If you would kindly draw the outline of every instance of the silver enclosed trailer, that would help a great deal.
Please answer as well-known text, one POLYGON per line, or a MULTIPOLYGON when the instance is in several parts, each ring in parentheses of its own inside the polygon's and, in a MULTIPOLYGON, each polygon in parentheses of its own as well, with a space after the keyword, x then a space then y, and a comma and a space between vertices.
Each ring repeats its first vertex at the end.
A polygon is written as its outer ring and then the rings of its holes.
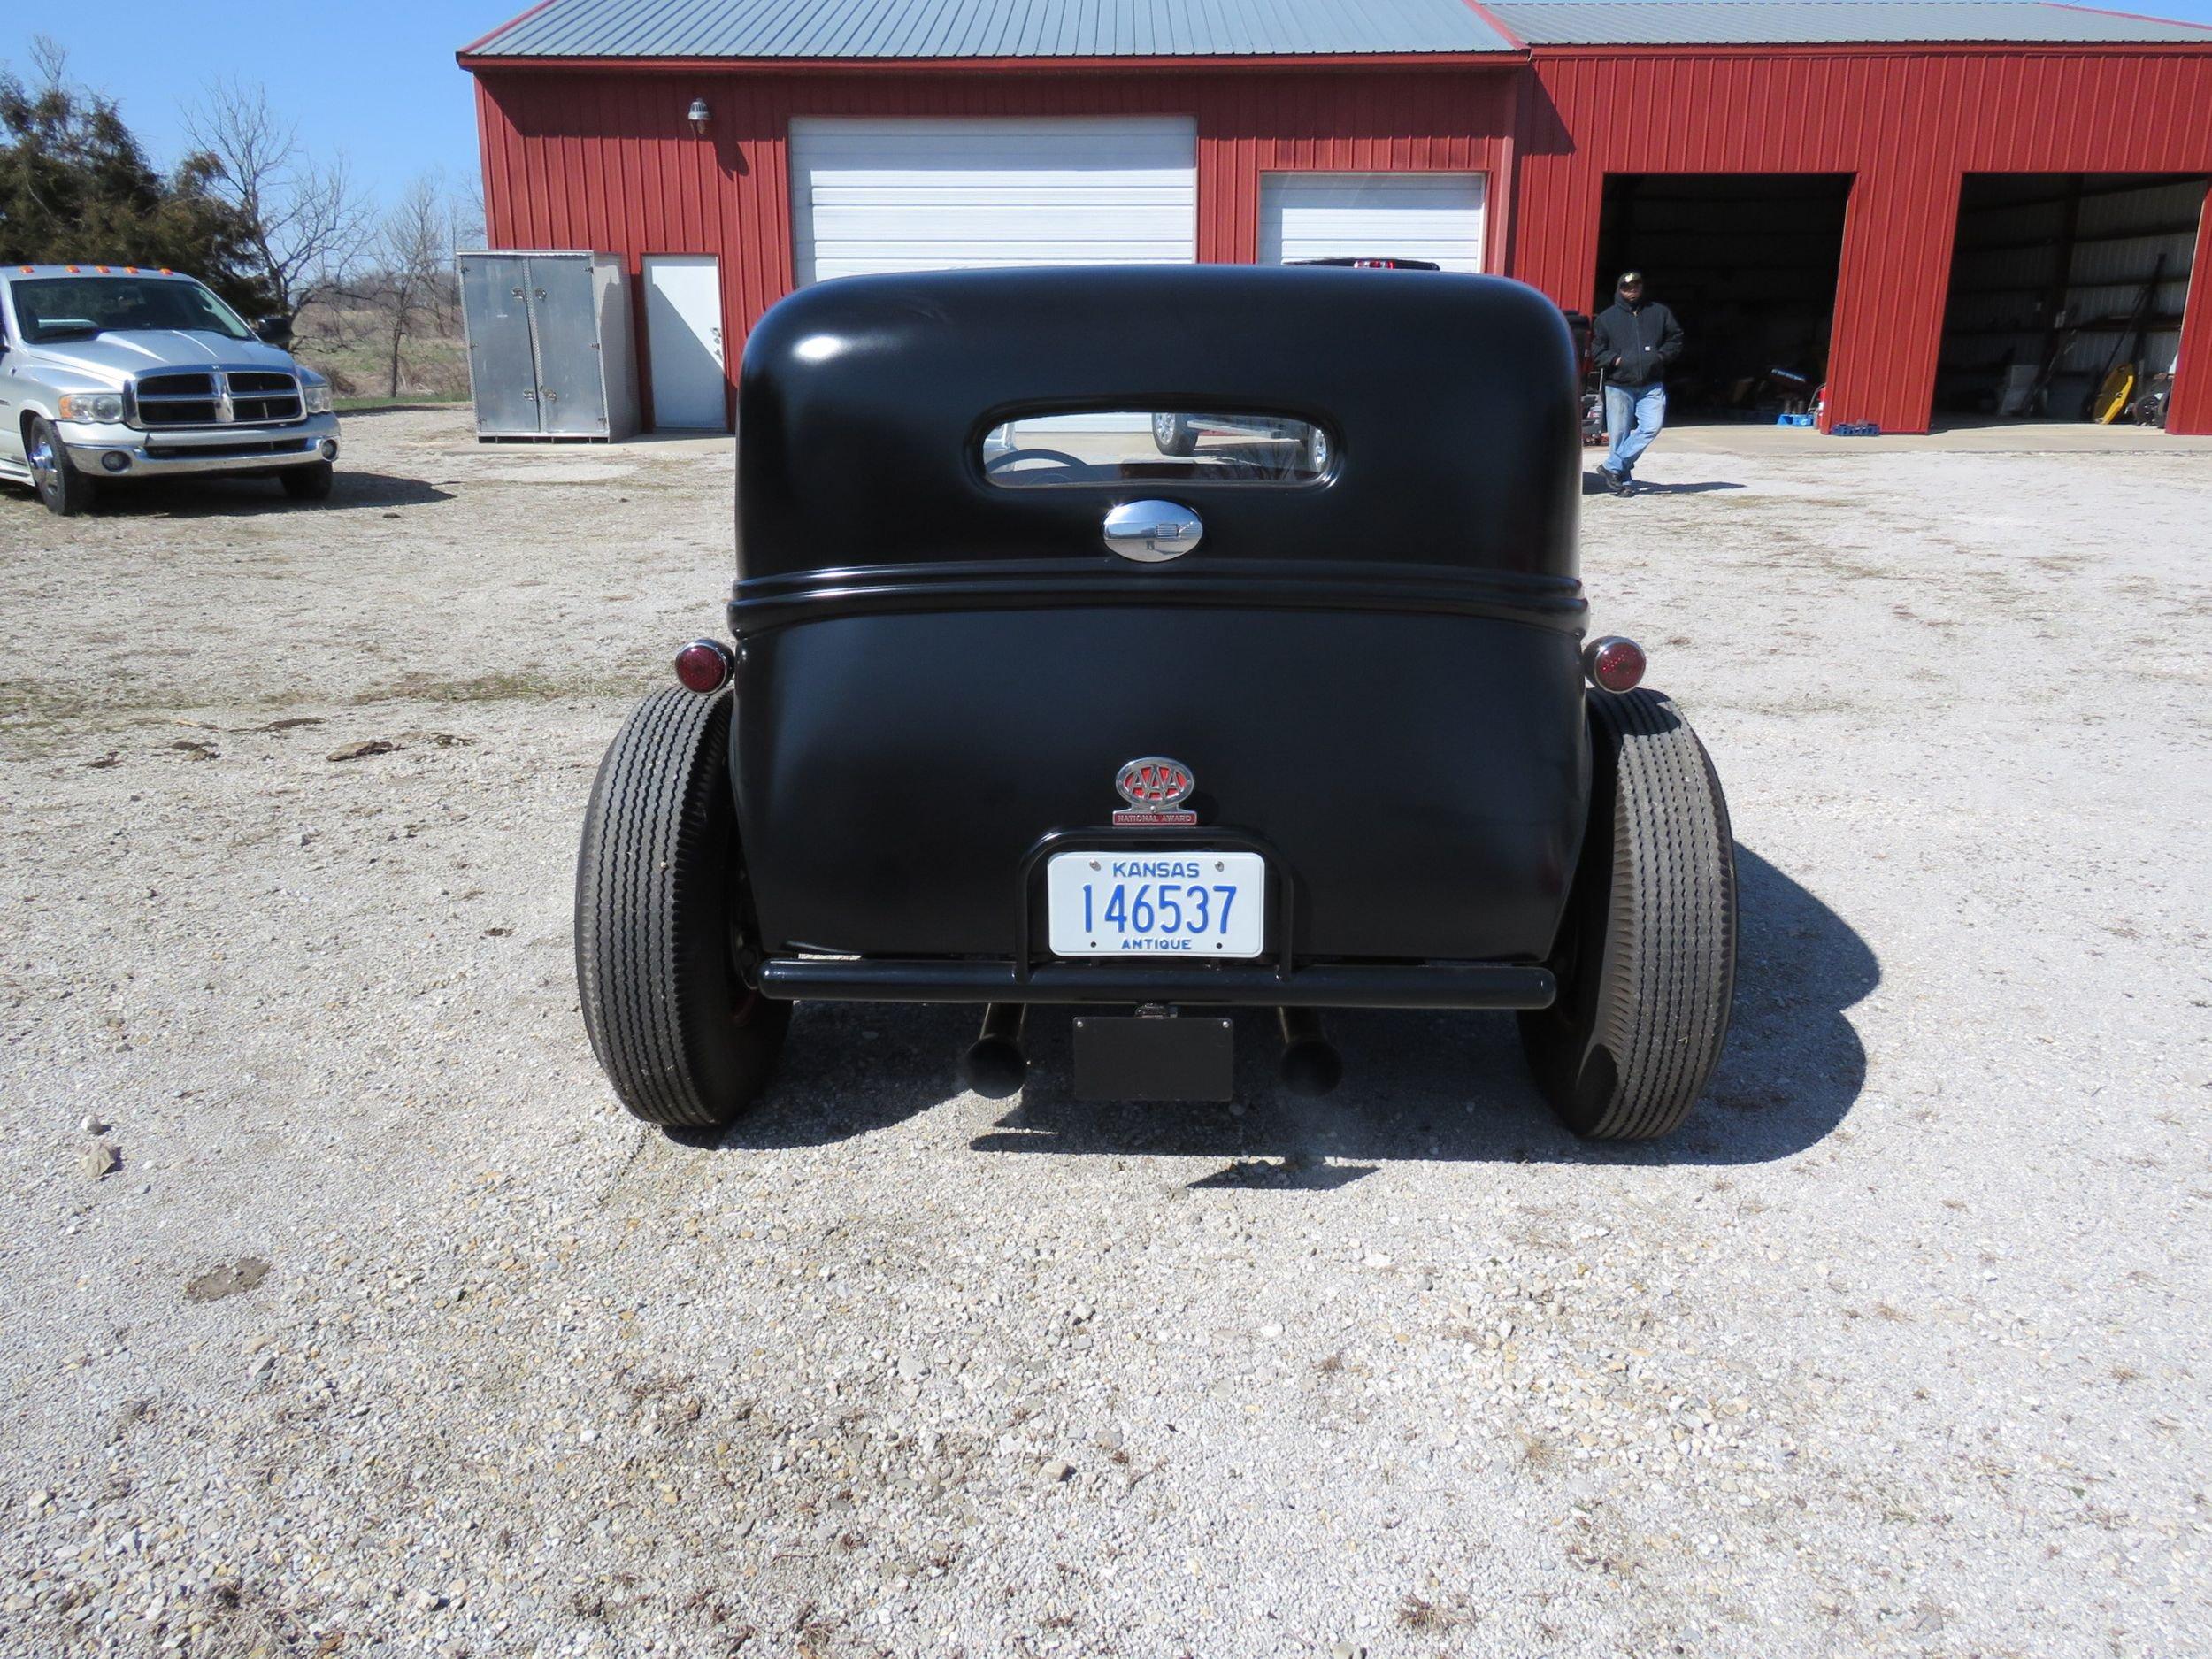
POLYGON ((456 256, 479 439, 608 441, 629 437, 638 429, 638 395, 627 279, 620 256, 582 250, 468 250, 456 256))

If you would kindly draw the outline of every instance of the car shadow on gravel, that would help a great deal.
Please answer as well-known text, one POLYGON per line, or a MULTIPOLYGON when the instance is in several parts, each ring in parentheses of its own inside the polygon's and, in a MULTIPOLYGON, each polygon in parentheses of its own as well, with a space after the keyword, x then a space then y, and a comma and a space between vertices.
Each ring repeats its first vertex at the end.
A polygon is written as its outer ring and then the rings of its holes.
POLYGON ((451 500, 452 493, 414 477, 346 469, 342 457, 330 497, 320 503, 294 503, 275 479, 203 479, 133 483, 105 489, 95 509, 99 517, 126 519, 145 518, 176 518, 257 517, 265 514, 303 515, 417 505, 451 500))
MULTIPOLYGON (((1851 926, 1758 854, 1739 848, 1740 964, 1728 1048, 1705 1098, 1674 1136, 1652 1143, 1586 1144, 1558 1127, 1527 1077, 1511 1015, 1346 1010, 1325 1017, 1345 1059, 1345 1082, 1331 1095, 1316 1101, 1288 1095, 1275 1080, 1279 1043, 1266 1010, 1235 1010, 1238 1101, 1231 1103, 1104 1103, 1074 1099, 1071 1092, 1070 1009, 1034 1010, 1025 1039, 1032 1066, 1024 1092, 972 1146, 979 1151, 1222 1158, 1225 1164, 1191 1186, 1327 1191, 1389 1162, 1416 1160, 1694 1165, 1759 1163, 1789 1156, 1818 1143, 1840 1124, 1864 1085, 1866 1054, 1846 1013, 1880 981, 1877 956, 1851 926)), ((888 1126, 958 1096, 956 1061, 975 1031, 978 1010, 961 1007, 811 1003, 798 1010, 778 1079, 757 1109, 707 1145, 757 1149, 823 1144, 888 1126)))

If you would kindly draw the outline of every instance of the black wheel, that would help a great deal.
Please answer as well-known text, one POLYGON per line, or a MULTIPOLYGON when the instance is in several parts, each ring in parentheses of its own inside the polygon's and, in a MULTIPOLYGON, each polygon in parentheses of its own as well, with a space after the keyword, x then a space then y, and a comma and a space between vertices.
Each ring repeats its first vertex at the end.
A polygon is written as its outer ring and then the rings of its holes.
POLYGON ((70 460, 50 423, 42 417, 34 416, 29 422, 26 449, 37 495, 49 511, 60 517, 74 516, 92 510, 97 490, 95 480, 78 470, 70 460))
POLYGON ((1176 457, 1187 457, 1194 453, 1198 436, 1187 418, 1171 412, 1156 412, 1151 417, 1153 437, 1156 449, 1163 454, 1176 457))
POLYGON ((1519 1017, 1524 1047, 1537 1080, 1556 1114, 1575 1133, 1595 1139, 1649 1139, 1673 1131, 1695 1102, 1718 1060, 1725 1037, 1733 985, 1736 933, 1734 849, 1724 794, 1705 749, 1670 700, 1640 688, 1624 695, 1589 693, 1593 771, 1589 822, 1573 890, 1551 963, 1560 986, 1555 1006, 1519 1017))
POLYGON ((664 1125, 703 1128, 726 1125, 763 1090, 785 1039, 791 1005, 762 996, 746 983, 739 965, 748 902, 727 768, 732 697, 672 688, 648 698, 633 712, 602 761, 586 818, 577 876, 575 936, 578 981, 585 1022, 595 1056, 626 1108, 640 1119, 664 1125))
POLYGON ((334 473, 334 465, 327 461, 319 461, 310 465, 287 467, 279 473, 287 497, 297 502, 319 502, 327 499, 332 493, 334 473))

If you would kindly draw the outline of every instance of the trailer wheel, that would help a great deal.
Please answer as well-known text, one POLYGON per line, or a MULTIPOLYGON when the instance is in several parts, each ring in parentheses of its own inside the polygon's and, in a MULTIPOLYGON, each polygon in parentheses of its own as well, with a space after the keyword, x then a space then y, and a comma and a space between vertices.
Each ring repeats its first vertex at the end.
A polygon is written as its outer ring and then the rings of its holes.
POLYGON ((1577 1134, 1603 1140, 1650 1139, 1674 1130, 1697 1099, 1722 1053, 1732 995, 1736 937, 1734 849, 1724 793, 1705 749, 1671 700, 1640 688, 1624 695, 1589 694, 1593 772, 1589 822, 1573 891, 1551 961, 1560 988, 1554 1007, 1520 1015, 1524 1047, 1535 1077, 1558 1118, 1577 1134))
POLYGON ((738 964, 747 906, 727 756, 733 698, 672 688, 647 698, 631 715, 602 760, 587 813, 577 873, 575 932, 577 974, 585 1022, 595 1056, 625 1107, 640 1119, 664 1125, 700 1128, 726 1125, 759 1094, 770 1075, 788 1027, 790 1003, 764 997, 746 983, 738 964))

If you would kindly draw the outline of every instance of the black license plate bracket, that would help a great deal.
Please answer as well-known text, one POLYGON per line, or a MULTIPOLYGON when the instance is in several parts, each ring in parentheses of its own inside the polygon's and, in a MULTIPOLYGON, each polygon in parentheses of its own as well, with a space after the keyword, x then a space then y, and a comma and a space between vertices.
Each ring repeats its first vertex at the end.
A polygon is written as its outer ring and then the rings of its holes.
POLYGON ((1078 1099, 1104 1101, 1228 1101, 1234 1096, 1233 1039, 1231 1020, 1217 1017, 1103 1017, 1085 1014, 1073 1019, 1073 1092, 1078 1099))

